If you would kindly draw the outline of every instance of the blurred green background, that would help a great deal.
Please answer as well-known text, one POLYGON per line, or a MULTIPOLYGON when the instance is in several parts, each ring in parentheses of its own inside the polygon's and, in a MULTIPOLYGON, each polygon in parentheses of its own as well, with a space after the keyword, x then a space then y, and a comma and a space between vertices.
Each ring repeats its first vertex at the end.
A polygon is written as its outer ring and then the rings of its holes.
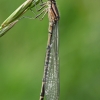
MULTIPOLYGON (((60 56, 60 100, 100 100, 100 0, 57 0, 57 4, 60 12, 59 33, 60 39, 60 46, 59 50, 60 56)), ((42 79, 45 54, 47 41, 48 29, 48 21, 47 14, 43 21, 39 21, 38 19, 35 20, 23 19, 14 26, 7 34, 0 38, 0 100, 39 100, 39 97, 42 79)), ((2 23, 18 6, 22 4, 25 0, 0 0, 0 23, 2 23)), ((30 11, 24 15, 28 16, 34 16, 30 11)), ((35 8, 32 9, 36 12, 35 8)))

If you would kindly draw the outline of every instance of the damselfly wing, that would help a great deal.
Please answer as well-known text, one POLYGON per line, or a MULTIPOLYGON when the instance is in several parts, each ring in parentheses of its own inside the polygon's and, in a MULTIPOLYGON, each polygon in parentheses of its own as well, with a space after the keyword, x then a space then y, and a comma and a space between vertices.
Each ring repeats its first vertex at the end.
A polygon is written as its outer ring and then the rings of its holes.
POLYGON ((57 21, 53 27, 52 36, 52 38, 50 48, 51 49, 50 52, 49 60, 48 64, 47 73, 45 79, 46 77, 45 90, 46 100, 58 100, 59 98, 59 86, 60 88, 59 83, 59 64, 58 49, 58 45, 59 47, 58 41, 59 37, 58 36, 58 23, 57 21))

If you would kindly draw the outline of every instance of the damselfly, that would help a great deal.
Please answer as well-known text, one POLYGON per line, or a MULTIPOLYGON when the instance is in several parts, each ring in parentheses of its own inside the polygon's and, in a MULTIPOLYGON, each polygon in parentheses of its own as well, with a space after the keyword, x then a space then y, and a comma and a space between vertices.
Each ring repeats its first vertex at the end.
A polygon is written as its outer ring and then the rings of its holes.
POLYGON ((41 5, 43 6, 43 7, 47 5, 48 6, 47 8, 43 10, 41 14, 44 12, 45 12, 44 15, 47 13, 48 13, 49 23, 49 27, 48 31, 49 31, 48 37, 47 48, 45 60, 44 71, 43 79, 42 84, 40 96, 40 100, 44 100, 44 96, 46 96, 46 100, 58 100, 59 98, 59 92, 60 88, 59 83, 59 64, 58 49, 58 37, 59 39, 58 34, 58 28, 59 14, 56 4, 55 0, 49 0, 41 5))
POLYGON ((1 24, 0 29, 0 36, 2 36, 16 24, 20 18, 26 11, 31 10, 31 8, 32 8, 40 2, 40 0, 26 0, 23 4, 16 9, 5 21, 1 24))

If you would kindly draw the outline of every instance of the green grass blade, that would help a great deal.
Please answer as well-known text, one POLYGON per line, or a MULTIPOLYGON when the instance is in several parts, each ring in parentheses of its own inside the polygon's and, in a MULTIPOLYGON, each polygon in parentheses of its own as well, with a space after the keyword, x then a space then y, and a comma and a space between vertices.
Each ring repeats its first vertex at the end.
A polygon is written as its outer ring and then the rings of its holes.
POLYGON ((0 26, 0 38, 2 36, 14 26, 19 20, 17 20, 13 22, 6 26, 7 27, 1 28, 0 26))
POLYGON ((26 11, 30 9, 36 5, 41 1, 39 0, 26 0, 23 4, 16 9, 5 21, 1 24, 0 29, 0 36, 4 35, 7 31, 13 27, 18 21, 18 20, 26 11))

